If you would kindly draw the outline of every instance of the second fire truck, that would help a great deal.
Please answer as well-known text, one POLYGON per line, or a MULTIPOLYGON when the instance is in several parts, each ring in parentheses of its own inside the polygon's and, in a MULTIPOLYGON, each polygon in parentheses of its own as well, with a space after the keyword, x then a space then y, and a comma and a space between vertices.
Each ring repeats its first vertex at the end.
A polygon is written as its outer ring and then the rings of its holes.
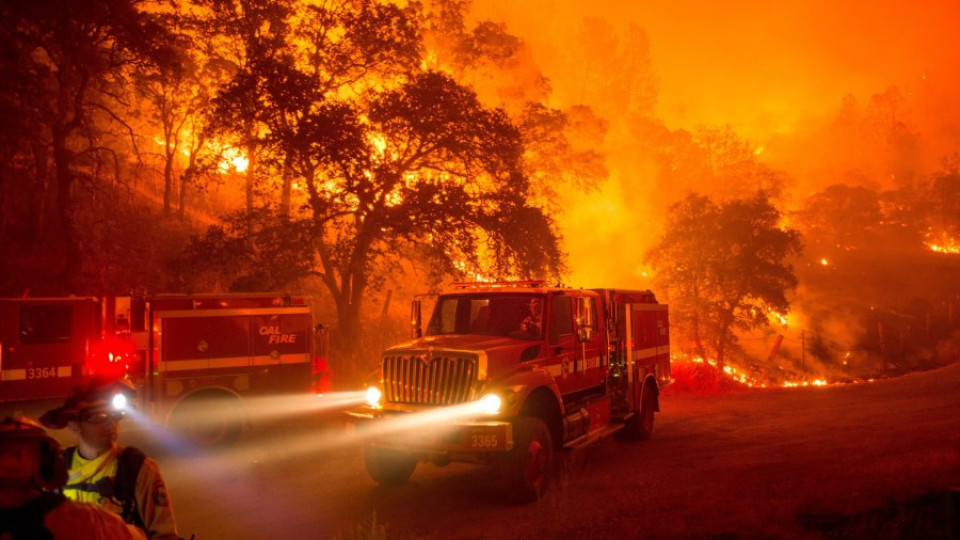
POLYGON ((280 294, 234 294, 230 295, 159 295, 148 297, 120 297, 14 298, 0 299, 0 405, 12 409, 31 401, 63 399, 83 378, 94 375, 126 376, 137 388, 140 407, 157 423, 177 428, 193 443, 204 447, 231 443, 249 422, 249 402, 255 397, 283 394, 312 395, 320 358, 313 355, 315 335, 311 311, 303 298, 280 294))
POLYGON ((541 282, 524 282, 460 284, 438 297, 424 334, 421 330, 420 302, 413 302, 414 339, 383 351, 378 380, 367 391, 369 404, 348 412, 354 430, 365 437, 364 461, 370 476, 379 483, 388 485, 405 483, 421 460, 441 465, 457 460, 498 465, 508 496, 519 503, 538 499, 547 486, 555 452, 578 448, 613 434, 628 440, 644 440, 652 434, 661 389, 671 381, 668 310, 650 291, 551 287, 541 282))

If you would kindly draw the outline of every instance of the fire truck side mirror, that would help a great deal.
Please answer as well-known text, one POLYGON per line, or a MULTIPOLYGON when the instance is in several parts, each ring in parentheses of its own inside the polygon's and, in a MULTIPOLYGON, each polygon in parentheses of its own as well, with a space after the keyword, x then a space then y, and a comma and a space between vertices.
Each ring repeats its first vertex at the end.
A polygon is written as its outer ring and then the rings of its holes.
POLYGON ((588 297, 577 297, 577 335, 579 340, 583 342, 590 341, 596 328, 595 316, 593 299, 588 297))
POLYGON ((412 338, 418 338, 422 336, 421 300, 413 300, 411 303, 411 322, 412 338))

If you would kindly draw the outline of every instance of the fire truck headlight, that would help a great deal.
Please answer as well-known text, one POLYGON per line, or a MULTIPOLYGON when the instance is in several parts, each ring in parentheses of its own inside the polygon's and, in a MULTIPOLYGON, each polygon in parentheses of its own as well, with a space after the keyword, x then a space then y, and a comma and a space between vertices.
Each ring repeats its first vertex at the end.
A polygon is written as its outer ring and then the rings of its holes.
POLYGON ((128 402, 127 398, 123 393, 117 394, 113 397, 111 402, 114 409, 119 410, 123 410, 127 408, 128 402))
POLYGON ((482 397, 477 403, 480 411, 486 414, 498 414, 502 405, 502 400, 500 396, 491 392, 482 397))
POLYGON ((375 387, 369 387, 366 391, 365 396, 367 403, 372 407, 378 407, 382 398, 382 394, 379 388, 375 387))

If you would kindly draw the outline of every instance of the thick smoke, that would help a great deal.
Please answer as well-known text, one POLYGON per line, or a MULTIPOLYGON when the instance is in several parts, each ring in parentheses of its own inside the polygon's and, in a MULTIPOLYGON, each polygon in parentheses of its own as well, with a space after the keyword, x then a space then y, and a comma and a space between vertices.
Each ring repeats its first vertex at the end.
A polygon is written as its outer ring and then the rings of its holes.
POLYGON ((805 255, 794 264, 802 284, 792 295, 794 311, 789 328, 772 327, 741 339, 740 344, 753 358, 767 360, 777 335, 785 335, 773 366, 827 376, 866 375, 906 364, 920 342, 944 335, 960 305, 949 279, 955 261, 918 254, 927 225, 922 209, 939 216, 946 201, 926 200, 937 175, 944 175, 944 158, 960 150, 960 50, 954 43, 960 29, 960 4, 950 0, 920 3, 830 2, 824 0, 781 6, 755 0, 726 2, 634 3, 603 0, 588 3, 533 0, 521 3, 494 0, 474 3, 473 18, 502 22, 529 47, 531 62, 549 81, 552 106, 587 105, 608 125, 602 149, 610 175, 597 190, 562 192, 559 216, 573 285, 647 288, 652 285, 641 256, 657 237, 666 209, 689 190, 724 198, 707 171, 697 172, 702 141, 712 133, 738 140, 775 181, 781 210, 800 226, 813 198, 839 184, 871 193, 871 207, 857 216, 879 215, 874 225, 839 217, 824 235, 807 237, 805 255), (856 248, 829 240, 843 227, 856 232, 865 227, 873 237, 856 248), (669 167, 687 171, 686 178, 707 178, 701 185, 664 172, 669 167), (657 150, 665 147, 673 152, 668 163, 657 150), (875 365, 881 351, 884 365, 875 365))

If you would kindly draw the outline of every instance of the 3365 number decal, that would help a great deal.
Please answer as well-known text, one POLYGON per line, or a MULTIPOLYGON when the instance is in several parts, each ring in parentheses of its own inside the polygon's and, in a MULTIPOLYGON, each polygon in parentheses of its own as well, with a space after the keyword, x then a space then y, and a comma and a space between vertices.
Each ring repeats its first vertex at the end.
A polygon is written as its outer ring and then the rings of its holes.
POLYGON ((500 442, 497 434, 472 434, 470 438, 470 446, 473 448, 495 448, 499 447, 500 442))

